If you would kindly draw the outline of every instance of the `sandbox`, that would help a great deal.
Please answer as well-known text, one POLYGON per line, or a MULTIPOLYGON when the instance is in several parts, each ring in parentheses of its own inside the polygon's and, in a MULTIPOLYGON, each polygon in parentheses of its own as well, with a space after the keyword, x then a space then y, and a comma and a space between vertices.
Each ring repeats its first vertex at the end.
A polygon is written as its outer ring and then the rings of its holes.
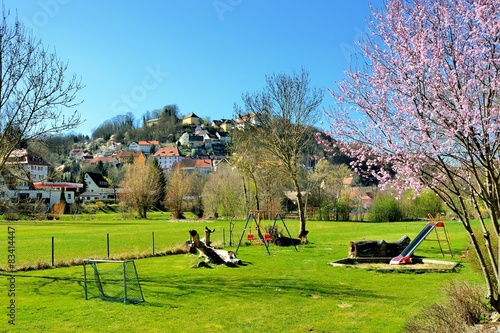
POLYGON ((356 257, 354 258, 345 258, 331 262, 330 265, 336 267, 344 267, 382 271, 390 271, 403 272, 407 271, 418 272, 455 272, 460 263, 458 262, 439 260, 435 260, 418 257, 412 257, 410 262, 406 264, 389 264, 392 258, 384 257, 356 257))

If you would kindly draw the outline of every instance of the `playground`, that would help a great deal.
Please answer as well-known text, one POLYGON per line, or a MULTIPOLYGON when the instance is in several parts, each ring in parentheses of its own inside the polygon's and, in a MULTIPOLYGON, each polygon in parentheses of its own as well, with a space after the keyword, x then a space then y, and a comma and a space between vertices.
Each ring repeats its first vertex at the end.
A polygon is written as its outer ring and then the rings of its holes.
MULTIPOLYGON (((299 332, 310 331, 367 332, 380 331, 401 332, 408 320, 422 308, 441 300, 443 286, 458 279, 481 283, 480 275, 472 271, 466 258, 459 258, 469 242, 460 222, 446 222, 453 258, 445 251, 444 258, 436 242, 422 242, 413 253, 419 257, 461 263, 452 274, 432 271, 423 274, 385 273, 375 270, 353 269, 349 266, 334 267, 329 263, 346 257, 350 240, 377 239, 395 240, 406 234, 413 238, 421 232, 427 222, 389 223, 308 222, 309 245, 279 246, 269 242, 268 248, 259 240, 248 242, 249 224, 257 237, 254 219, 247 220, 171 221, 158 214, 150 220, 122 220, 103 214, 88 220, 73 220, 69 218, 58 221, 4 223, 14 226, 16 233, 17 264, 20 268, 33 262, 51 262, 51 237, 54 237, 56 264, 76 262, 78 257, 107 259, 107 234, 111 259, 127 257, 134 260, 144 300, 137 304, 105 301, 98 298, 85 298, 83 265, 14 272, 0 272, 4 276, 15 276, 16 326, 7 328, 7 321, 0 322, 0 330, 42 332, 70 332, 84 329, 88 332, 144 331, 151 332, 167 331, 184 332, 195 330, 215 332, 299 332), (213 264, 210 268, 193 268, 201 259, 195 254, 185 253, 176 255, 163 253, 189 239, 189 230, 203 231, 206 227, 216 231, 211 234, 212 246, 235 251, 242 234, 246 228, 237 256, 245 264, 237 267, 213 264), (232 222, 234 242, 229 246, 229 229, 232 222), (155 256, 144 255, 154 249, 155 256), (154 232, 154 247, 151 239, 154 232)), ((298 232, 298 221, 284 219, 292 237, 298 232)), ((274 223, 274 216, 260 220, 261 230, 274 223)), ((7 295, 9 285, 0 283, 0 293, 7 295)), ((286 232, 281 220, 276 220, 280 230, 286 232)))
POLYGON ((388 243, 383 240, 377 241, 372 241, 350 242, 350 254, 349 258, 345 258, 331 262, 331 266, 346 266, 367 269, 401 271, 440 272, 454 271, 459 266, 459 261, 453 261, 453 259, 462 259, 467 258, 468 248, 460 254, 460 258, 455 258, 451 244, 451 239, 443 216, 439 215, 433 216, 429 214, 429 222, 426 223, 421 231, 412 240, 406 235, 397 242, 393 243, 388 243), (413 255, 417 248, 425 241, 436 242, 443 259, 448 256, 451 260, 443 260, 429 259, 413 255), (435 230, 434 238, 430 235, 435 230), (400 253, 393 251, 397 251, 401 249, 400 253))

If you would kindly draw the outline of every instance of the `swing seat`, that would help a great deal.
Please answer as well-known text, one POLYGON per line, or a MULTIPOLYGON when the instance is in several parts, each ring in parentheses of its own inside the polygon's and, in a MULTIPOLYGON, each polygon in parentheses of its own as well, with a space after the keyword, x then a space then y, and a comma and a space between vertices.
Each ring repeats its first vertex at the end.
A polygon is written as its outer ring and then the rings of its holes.
POLYGON ((271 242, 271 238, 272 239, 270 234, 268 233, 267 232, 264 236, 264 241, 267 242, 271 242))
POLYGON ((247 237, 248 241, 250 241, 250 242, 254 240, 254 235, 252 234, 248 234, 247 237))

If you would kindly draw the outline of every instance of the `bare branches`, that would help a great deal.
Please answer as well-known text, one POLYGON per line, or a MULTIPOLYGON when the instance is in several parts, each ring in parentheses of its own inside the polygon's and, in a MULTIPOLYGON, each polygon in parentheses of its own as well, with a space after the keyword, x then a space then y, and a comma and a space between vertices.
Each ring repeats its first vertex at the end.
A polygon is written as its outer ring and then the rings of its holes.
POLYGON ((235 110, 238 116, 240 132, 235 135, 238 147, 247 147, 249 152, 253 152, 253 161, 265 168, 277 171, 289 180, 297 193, 298 202, 301 225, 300 237, 307 235, 305 228, 304 205, 298 180, 303 169, 302 160, 303 151, 308 141, 312 138, 311 129, 319 118, 319 112, 318 108, 322 101, 323 93, 318 89, 309 87, 309 74, 303 69, 298 73, 294 72, 293 75, 275 74, 266 77, 267 84, 263 90, 253 94, 247 93, 243 94, 243 110, 236 106, 235 110))
POLYGON ((50 51, 31 35, 16 18, 12 19, 4 10, 0 24, 0 166, 0 170, 5 165, 5 157, 23 141, 40 140, 45 136, 62 132, 73 128, 81 123, 80 114, 75 110, 66 115, 62 110, 72 108, 81 103, 75 101, 77 92, 83 88, 82 82, 74 75, 67 81, 65 75, 68 65, 59 59, 55 53, 50 51))

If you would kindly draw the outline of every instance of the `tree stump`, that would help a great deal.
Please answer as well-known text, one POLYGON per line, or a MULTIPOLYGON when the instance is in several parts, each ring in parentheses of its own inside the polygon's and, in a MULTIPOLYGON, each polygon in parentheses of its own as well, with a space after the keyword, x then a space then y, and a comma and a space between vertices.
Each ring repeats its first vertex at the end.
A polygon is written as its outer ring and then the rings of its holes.
POLYGON ((410 242, 410 238, 406 235, 397 241, 388 243, 383 240, 376 241, 366 240, 354 242, 356 241, 351 241, 349 245, 349 258, 358 257, 394 257, 398 255, 408 246, 410 242))

